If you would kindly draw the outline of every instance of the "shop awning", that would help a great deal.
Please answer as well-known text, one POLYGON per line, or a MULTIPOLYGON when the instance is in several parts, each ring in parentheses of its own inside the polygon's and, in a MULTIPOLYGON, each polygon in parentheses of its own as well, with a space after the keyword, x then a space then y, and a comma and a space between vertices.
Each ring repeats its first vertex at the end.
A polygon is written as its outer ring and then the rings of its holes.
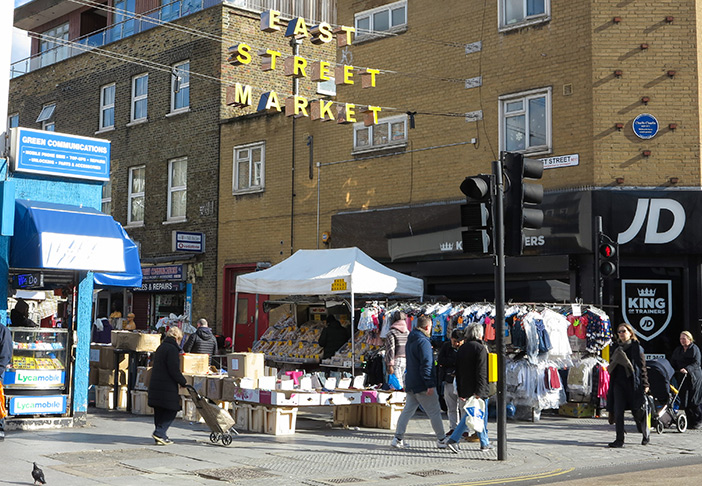
POLYGON ((94 273, 94 285, 104 287, 121 287, 138 288, 142 286, 142 273, 138 247, 134 241, 130 238, 120 223, 114 222, 122 233, 124 242, 124 254, 125 272, 119 273, 94 273))
POLYGON ((10 266, 16 268, 36 268, 97 271, 102 272, 125 272, 125 244, 124 235, 112 217, 91 208, 44 202, 21 200, 16 200, 14 234, 11 239, 10 256, 10 266))

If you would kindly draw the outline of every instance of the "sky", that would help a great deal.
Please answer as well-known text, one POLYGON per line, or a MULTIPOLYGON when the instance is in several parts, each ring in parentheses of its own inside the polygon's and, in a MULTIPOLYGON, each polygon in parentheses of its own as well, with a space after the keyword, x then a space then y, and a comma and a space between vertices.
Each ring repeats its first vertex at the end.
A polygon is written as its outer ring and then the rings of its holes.
MULTIPOLYGON (((27 32, 13 27, 11 62, 18 61, 29 57, 30 51, 30 37, 28 37, 27 32)), ((16 7, 27 3, 32 0, 14 0, 15 6, 16 7)))

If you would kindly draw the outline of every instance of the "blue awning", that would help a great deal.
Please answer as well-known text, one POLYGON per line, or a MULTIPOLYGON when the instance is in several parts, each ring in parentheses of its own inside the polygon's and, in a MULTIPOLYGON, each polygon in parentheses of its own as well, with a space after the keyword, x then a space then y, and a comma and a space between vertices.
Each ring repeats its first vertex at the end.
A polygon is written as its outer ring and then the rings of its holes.
POLYGON ((112 286, 138 288, 142 286, 142 273, 138 247, 118 222, 115 222, 123 236, 124 244, 124 259, 126 271, 122 273, 94 273, 94 282, 96 286, 107 287, 112 286))
POLYGON ((16 200, 14 234, 11 240, 10 255, 10 265, 15 268, 25 268, 79 270, 122 273, 128 270, 125 261, 126 236, 121 227, 112 217, 92 208, 25 200, 16 200))

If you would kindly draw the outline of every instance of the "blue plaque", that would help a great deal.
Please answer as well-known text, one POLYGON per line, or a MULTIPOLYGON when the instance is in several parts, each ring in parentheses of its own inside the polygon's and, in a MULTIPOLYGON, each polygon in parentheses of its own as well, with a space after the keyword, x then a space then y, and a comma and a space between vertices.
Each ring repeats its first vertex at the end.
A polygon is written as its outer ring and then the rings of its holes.
POLYGON ((658 133, 659 127, 658 121, 652 114, 640 114, 633 120, 632 127, 634 132, 640 139, 651 139, 658 133))

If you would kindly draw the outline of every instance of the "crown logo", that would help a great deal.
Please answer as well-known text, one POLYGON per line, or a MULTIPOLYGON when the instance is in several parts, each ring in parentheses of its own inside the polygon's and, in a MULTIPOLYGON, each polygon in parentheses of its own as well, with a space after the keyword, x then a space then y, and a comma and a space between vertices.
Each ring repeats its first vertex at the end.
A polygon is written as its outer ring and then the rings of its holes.
POLYGON ((641 297, 651 297, 655 296, 656 293, 656 289, 638 289, 638 295, 641 297))
POLYGON ((443 251, 452 251, 453 249, 453 244, 449 242, 445 242, 440 244, 440 250, 443 251))

